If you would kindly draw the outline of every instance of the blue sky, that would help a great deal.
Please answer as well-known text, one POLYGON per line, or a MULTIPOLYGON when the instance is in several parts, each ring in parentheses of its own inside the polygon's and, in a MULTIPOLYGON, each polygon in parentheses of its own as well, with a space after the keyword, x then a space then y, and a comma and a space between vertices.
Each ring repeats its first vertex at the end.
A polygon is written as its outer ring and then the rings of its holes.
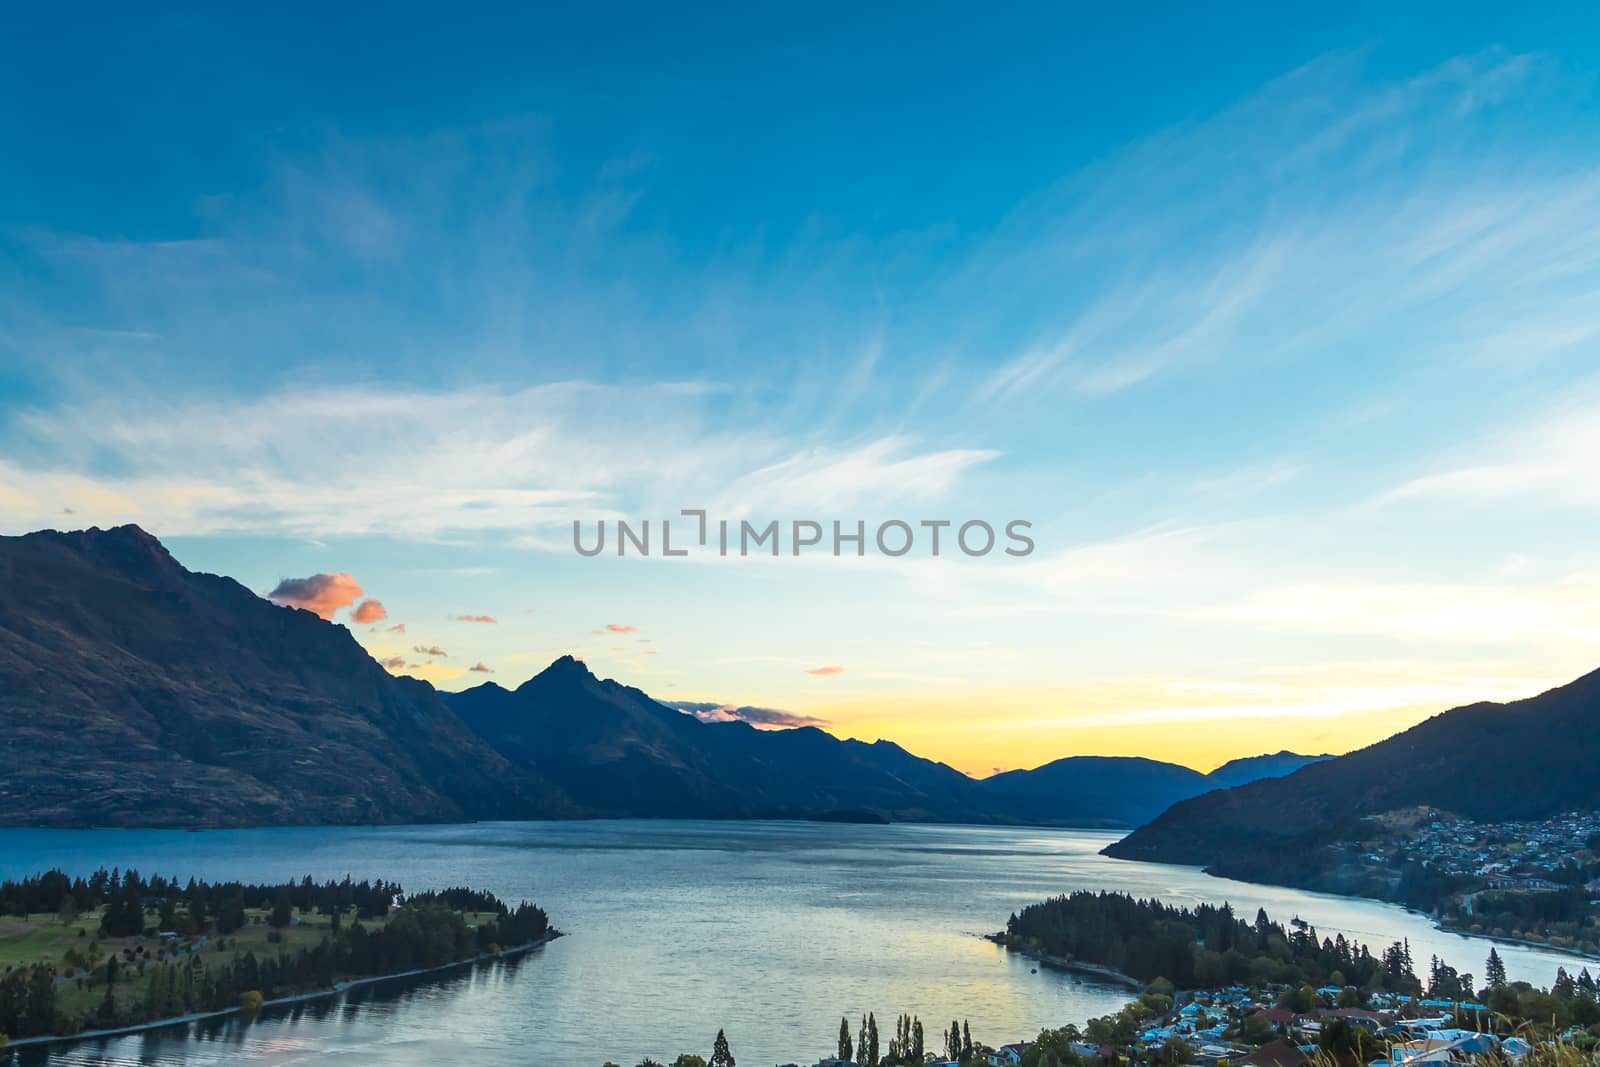
POLYGON ((264 594, 284 579, 343 573, 389 612, 382 628, 347 623, 379 658, 453 689, 489 677, 510 685, 565 650, 663 698, 784 709, 863 737, 888 736, 979 773, 1076 752, 1143 752, 1200 766, 1283 745, 1342 751, 1457 702, 1528 694, 1600 664, 1600 560, 1593 545, 1600 418, 1600 212, 1594 16, 1581 8, 1355 6, 1314 16, 1272 7, 1006 10, 906 6, 861 11, 401 11, 378 18, 295 11, 275 20, 202 8, 65 20, 41 11, 10 15, 0 76, 0 522, 5 531, 139 521, 192 566, 230 574, 264 594), (660 518, 697 505, 734 518, 1028 518, 1039 549, 1027 560, 586 560, 570 552, 572 518, 660 518))

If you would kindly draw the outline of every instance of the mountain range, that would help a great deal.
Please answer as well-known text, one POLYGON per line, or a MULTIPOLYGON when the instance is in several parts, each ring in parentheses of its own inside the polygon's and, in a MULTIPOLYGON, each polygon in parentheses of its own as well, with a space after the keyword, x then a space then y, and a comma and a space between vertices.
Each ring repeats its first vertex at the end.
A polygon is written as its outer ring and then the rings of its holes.
POLYGON ((41 825, 142 825, 396 822, 495 818, 560 811, 565 803, 476 737, 425 682, 391 676, 345 630, 305 611, 277 607, 229 578, 186 571, 155 538, 132 525, 111 529, 0 538, 0 742, 8 766, 0 792, 0 823, 41 825))
POLYGON ((1320 758, 1284 753, 1235 762, 1207 774, 1139 758, 1073 757, 979 781, 886 741, 842 740, 814 727, 763 731, 741 721, 707 723, 615 681, 598 679, 574 657, 563 657, 515 690, 490 683, 452 695, 382 669, 340 624, 269 602, 231 579, 187 571, 155 538, 135 526, 0 538, 0 741, 11 768, 0 790, 0 824, 166 826, 397 822, 557 817, 825 817, 1126 827, 1151 819, 1169 804, 1260 775, 1287 773, 1320 758))
POLYGON ((1505 703, 1484 702, 1452 709, 1367 748, 1301 768, 1288 776, 1262 780, 1184 800, 1104 851, 1114 857, 1206 866, 1217 873, 1283 883, 1290 868, 1310 868, 1304 860, 1322 844, 1349 835, 1364 817, 1426 805, 1480 821, 1536 819, 1568 811, 1600 809, 1600 775, 1594 770, 1600 754, 1600 670, 1528 699, 1505 703))

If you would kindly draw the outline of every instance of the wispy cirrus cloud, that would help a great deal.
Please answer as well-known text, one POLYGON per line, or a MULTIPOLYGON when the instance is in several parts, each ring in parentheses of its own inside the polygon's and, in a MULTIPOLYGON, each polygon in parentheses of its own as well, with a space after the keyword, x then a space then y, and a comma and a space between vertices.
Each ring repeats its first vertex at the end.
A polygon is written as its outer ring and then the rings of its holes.
POLYGON ((499 621, 493 616, 485 614, 468 614, 464 615, 450 615, 451 621, 485 624, 494 624, 499 621))
POLYGON ((1519 498, 1530 499, 1543 506, 1600 504, 1600 402, 1587 402, 1536 415, 1528 424, 1493 435, 1468 454, 1458 458, 1458 465, 1418 476, 1380 495, 1375 502, 1380 506, 1415 500, 1485 504, 1519 498))
POLYGON ((778 433, 713 422, 702 402, 709 388, 693 382, 627 387, 568 382, 511 390, 472 388, 430 394, 364 386, 293 388, 256 400, 153 395, 134 405, 122 394, 23 413, 13 421, 7 458, 0 461, 0 522, 19 527, 48 524, 70 505, 86 524, 137 521, 166 535, 266 531, 301 537, 384 535, 425 541, 513 531, 535 545, 542 529, 551 545, 564 547, 570 521, 634 515, 667 485, 672 501, 728 499, 728 507, 808 508, 828 500, 841 507, 863 499, 920 499, 949 490, 964 473, 997 452, 925 449, 901 435, 846 447, 816 446, 805 433, 778 433), (373 479, 369 473, 398 451, 418 457, 403 480, 373 479), (646 425, 618 414, 642 408, 657 409, 663 417, 646 425), (95 456, 116 455, 116 474, 94 471, 95 456), (308 423, 320 426, 317 444, 296 429, 308 423))

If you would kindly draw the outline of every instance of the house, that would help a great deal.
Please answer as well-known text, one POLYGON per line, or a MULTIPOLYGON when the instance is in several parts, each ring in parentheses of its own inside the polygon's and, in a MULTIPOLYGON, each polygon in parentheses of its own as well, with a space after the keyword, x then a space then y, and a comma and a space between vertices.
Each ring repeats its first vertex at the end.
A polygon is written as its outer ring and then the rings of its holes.
POLYGON ((1496 1042, 1486 1035, 1473 1034, 1468 1037, 1454 1039, 1432 1036, 1391 1046, 1389 1061, 1391 1065, 1413 1065, 1464 1061, 1493 1050, 1496 1042))
POLYGON ((1283 1039, 1279 1039, 1261 1047, 1238 1062, 1249 1067, 1302 1067, 1306 1062, 1306 1056, 1298 1047, 1283 1039))
POLYGON ((1029 1042, 1005 1044, 988 1055, 987 1060, 990 1067, 1017 1067, 1021 1064, 1023 1056, 1030 1043, 1029 1042))

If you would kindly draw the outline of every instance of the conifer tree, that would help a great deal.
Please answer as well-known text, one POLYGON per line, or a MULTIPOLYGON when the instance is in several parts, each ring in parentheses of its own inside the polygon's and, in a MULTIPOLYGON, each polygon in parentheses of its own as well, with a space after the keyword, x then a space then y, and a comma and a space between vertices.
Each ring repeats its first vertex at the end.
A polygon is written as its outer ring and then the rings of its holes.
POLYGON ((1504 965, 1495 948, 1491 947, 1490 953, 1486 962, 1486 979, 1491 989, 1501 989, 1507 984, 1507 977, 1504 965))
POLYGON ((709 1067, 735 1067, 735 1060, 731 1052, 724 1031, 719 1029, 715 1041, 709 1067))
POLYGON ((965 1061, 973 1058, 973 1045, 970 1034, 970 1022, 964 1019, 962 1029, 962 1039, 961 1060, 965 1061))
POLYGON ((837 1058, 843 1062, 852 1062, 854 1053, 850 1030, 847 1019, 841 1016, 841 1023, 839 1033, 837 1049, 837 1058))

